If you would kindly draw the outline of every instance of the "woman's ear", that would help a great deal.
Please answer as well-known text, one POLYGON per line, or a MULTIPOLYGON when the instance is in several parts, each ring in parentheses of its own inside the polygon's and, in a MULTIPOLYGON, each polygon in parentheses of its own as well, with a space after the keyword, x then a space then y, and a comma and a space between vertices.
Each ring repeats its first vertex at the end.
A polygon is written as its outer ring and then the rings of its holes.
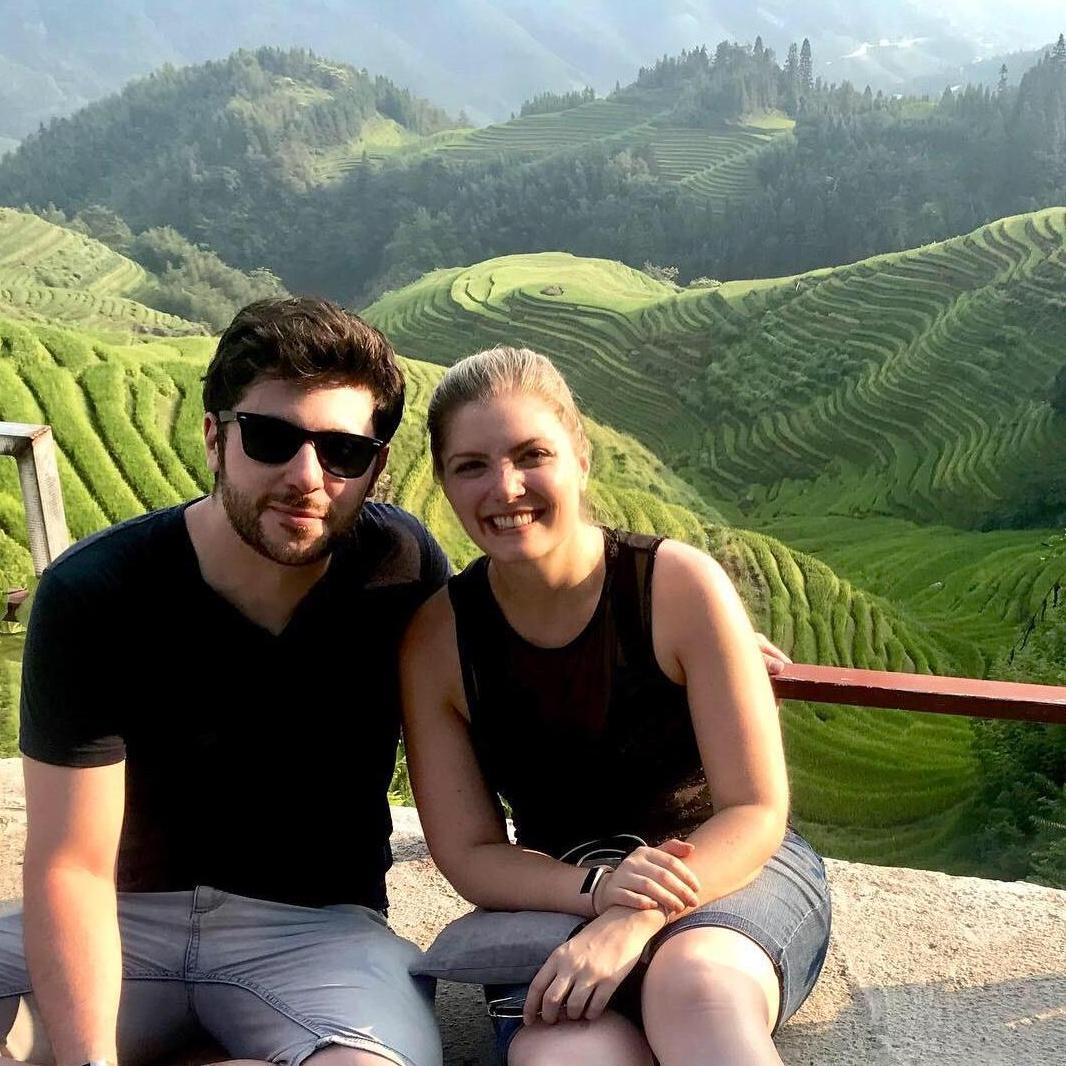
POLYGON ((580 471, 580 487, 583 494, 587 489, 591 467, 591 460, 589 448, 585 447, 582 451, 578 458, 578 462, 580 471))

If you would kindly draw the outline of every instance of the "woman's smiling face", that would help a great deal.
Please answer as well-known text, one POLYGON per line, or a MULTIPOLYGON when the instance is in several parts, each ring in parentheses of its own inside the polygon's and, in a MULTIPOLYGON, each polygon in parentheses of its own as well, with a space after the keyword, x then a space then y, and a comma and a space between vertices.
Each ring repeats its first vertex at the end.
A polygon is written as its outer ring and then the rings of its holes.
POLYGON ((468 534, 487 555, 500 562, 531 560, 543 556, 571 536, 581 522, 581 497, 588 480, 588 455, 578 454, 571 436, 549 404, 536 396, 514 392, 461 406, 449 417, 442 459, 442 485, 448 499, 468 534))

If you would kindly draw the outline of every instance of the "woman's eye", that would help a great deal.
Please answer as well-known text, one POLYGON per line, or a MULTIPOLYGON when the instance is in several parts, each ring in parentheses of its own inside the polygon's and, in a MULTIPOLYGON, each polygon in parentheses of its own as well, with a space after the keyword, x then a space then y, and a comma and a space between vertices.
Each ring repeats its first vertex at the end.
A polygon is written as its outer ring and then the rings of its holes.
POLYGON ((535 463, 541 462, 551 458, 552 453, 546 449, 538 448, 531 449, 524 453, 522 457, 524 461, 535 463))
POLYGON ((478 461, 471 460, 462 462, 452 468, 453 473, 459 475, 467 475, 478 472, 482 469, 484 464, 478 461))

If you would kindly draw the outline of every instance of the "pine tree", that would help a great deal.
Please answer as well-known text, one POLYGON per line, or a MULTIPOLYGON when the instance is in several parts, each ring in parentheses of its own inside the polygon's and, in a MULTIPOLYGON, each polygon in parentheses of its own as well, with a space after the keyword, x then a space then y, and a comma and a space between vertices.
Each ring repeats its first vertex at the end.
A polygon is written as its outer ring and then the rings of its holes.
POLYGON ((809 39, 805 38, 802 43, 802 48, 800 53, 799 68, 799 76, 802 87, 808 91, 813 88, 813 66, 811 45, 809 39))
POLYGON ((762 59, 765 53, 764 44, 760 34, 755 39, 753 50, 753 56, 758 59, 762 59))
POLYGON ((999 81, 997 87, 997 93, 1000 97, 1006 92, 1008 81, 1008 70, 1005 63, 1001 65, 999 73, 999 81))
POLYGON ((789 83, 795 86, 799 78, 799 59, 798 46, 794 42, 790 44, 784 70, 789 83))
POLYGON ((1060 33, 1056 44, 1051 55, 1060 63, 1066 64, 1066 34, 1060 33))

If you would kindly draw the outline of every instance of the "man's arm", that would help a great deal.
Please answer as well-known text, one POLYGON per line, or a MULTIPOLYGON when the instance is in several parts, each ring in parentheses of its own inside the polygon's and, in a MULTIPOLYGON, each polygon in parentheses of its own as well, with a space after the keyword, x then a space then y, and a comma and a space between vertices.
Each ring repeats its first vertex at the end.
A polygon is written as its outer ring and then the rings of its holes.
POLYGON ((115 867, 124 806, 124 762, 81 768, 53 766, 24 756, 28 831, 24 871, 24 921, 26 958, 34 994, 51 1041, 57 1066, 73 1066, 93 1060, 117 1061, 116 1035, 121 979, 121 954, 117 920, 115 867))

